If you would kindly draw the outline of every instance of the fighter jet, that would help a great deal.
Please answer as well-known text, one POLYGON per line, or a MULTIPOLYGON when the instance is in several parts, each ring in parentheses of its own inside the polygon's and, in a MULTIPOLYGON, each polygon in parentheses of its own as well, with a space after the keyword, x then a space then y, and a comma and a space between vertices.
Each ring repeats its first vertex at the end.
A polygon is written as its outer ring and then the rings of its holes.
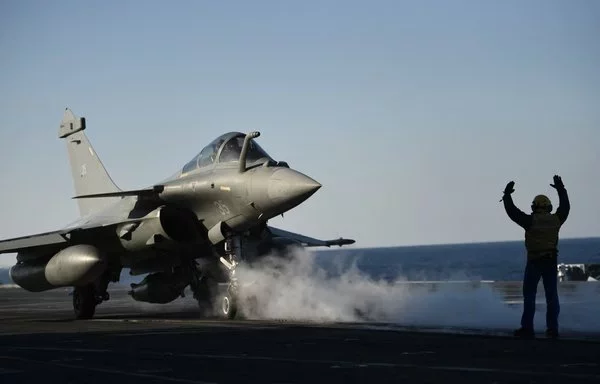
POLYGON ((267 224, 269 219, 279 216, 302 203, 320 188, 321 184, 306 175, 291 168, 286 162, 273 159, 255 142, 260 132, 228 132, 214 139, 171 177, 145 188, 134 190, 121 190, 112 180, 84 132, 86 120, 75 115, 67 107, 57 135, 66 142, 80 217, 77 221, 59 230, 0 241, 0 253, 17 253, 17 263, 9 269, 12 280, 26 291, 39 292, 62 287, 73 287, 73 308, 76 319, 88 319, 94 316, 97 305, 110 298, 107 289, 110 282, 118 282, 124 267, 133 276, 147 275, 139 284, 131 284, 130 296, 135 300, 153 303, 168 303, 184 295, 183 290, 189 286, 200 307, 217 312, 222 318, 233 319, 238 312, 238 297, 241 289, 236 276, 236 269, 240 263, 254 261, 269 254, 285 255, 290 246, 313 247, 354 244, 352 239, 321 240, 275 228, 267 224))

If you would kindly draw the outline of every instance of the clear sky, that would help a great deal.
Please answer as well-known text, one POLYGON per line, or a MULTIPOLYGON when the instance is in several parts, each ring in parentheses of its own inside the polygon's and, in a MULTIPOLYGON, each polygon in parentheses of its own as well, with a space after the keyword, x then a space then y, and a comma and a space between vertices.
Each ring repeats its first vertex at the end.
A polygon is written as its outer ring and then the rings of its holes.
MULTIPOLYGON (((508 240, 522 239, 522 230, 508 220, 499 200, 505 183, 516 181, 515 202, 526 212, 535 193, 545 193, 558 205, 556 193, 549 185, 555 172, 561 175, 571 197, 572 212, 562 231, 562 237, 600 236, 600 2, 592 0, 564 1, 325 1, 106 1, 101 2, 8 0, 0 2, 0 214, 0 239, 58 229, 78 217, 65 145, 56 136, 65 106, 87 119, 89 137, 113 179, 124 189, 144 187, 169 176, 222 132, 260 130, 259 144, 272 155, 324 184, 307 202, 270 224, 320 238, 352 237, 360 247, 508 240)), ((15 255, 0 256, 0 265, 13 264, 15 255)))

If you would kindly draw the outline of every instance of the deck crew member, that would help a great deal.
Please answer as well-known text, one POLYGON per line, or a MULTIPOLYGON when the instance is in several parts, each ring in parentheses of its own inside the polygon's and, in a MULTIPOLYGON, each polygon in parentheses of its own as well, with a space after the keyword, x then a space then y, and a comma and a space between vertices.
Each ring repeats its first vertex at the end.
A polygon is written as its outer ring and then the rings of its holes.
POLYGON ((514 332, 516 337, 534 338, 534 329, 533 322, 535 311, 535 303, 538 283, 541 277, 543 282, 547 304, 546 319, 547 330, 546 335, 550 337, 558 337, 558 318, 560 310, 557 283, 557 267, 559 230, 567 219, 570 209, 568 195, 560 176, 555 175, 551 186, 556 189, 559 197, 559 206, 553 214, 551 200, 546 195, 536 195, 531 206, 532 213, 527 215, 514 205, 511 195, 514 191, 514 181, 509 182, 505 188, 503 197, 504 207, 509 218, 525 230, 525 246, 527 253, 527 259, 523 281, 523 290, 524 306, 521 321, 521 327, 514 332))

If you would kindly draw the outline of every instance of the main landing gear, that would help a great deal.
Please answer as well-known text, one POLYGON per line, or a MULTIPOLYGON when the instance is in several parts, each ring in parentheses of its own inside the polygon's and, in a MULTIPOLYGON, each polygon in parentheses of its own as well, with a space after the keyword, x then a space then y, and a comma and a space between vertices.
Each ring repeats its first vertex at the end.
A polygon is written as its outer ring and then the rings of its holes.
POLYGON ((104 301, 108 301, 110 297, 107 291, 108 280, 100 282, 92 283, 82 286, 74 287, 74 290, 72 294, 73 298, 73 306, 75 317, 77 320, 90 319, 94 316, 95 312, 96 306, 104 301))
POLYGON ((196 261, 192 261, 191 269, 192 273, 190 284, 190 288, 193 294, 194 299, 198 302, 198 305, 202 313, 209 316, 213 314, 214 306, 214 298, 217 285, 214 279, 208 276, 208 274, 200 272, 196 261))

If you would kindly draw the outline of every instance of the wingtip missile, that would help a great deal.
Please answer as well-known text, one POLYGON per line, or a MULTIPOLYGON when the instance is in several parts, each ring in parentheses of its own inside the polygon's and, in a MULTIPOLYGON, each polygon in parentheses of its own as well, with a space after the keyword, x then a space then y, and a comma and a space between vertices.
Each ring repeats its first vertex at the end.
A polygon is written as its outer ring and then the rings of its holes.
POLYGON ((353 239, 345 239, 341 237, 340 238, 335 240, 331 240, 327 241, 327 246, 329 247, 332 245, 337 245, 340 247, 342 247, 344 245, 350 245, 355 243, 355 240, 353 239))

